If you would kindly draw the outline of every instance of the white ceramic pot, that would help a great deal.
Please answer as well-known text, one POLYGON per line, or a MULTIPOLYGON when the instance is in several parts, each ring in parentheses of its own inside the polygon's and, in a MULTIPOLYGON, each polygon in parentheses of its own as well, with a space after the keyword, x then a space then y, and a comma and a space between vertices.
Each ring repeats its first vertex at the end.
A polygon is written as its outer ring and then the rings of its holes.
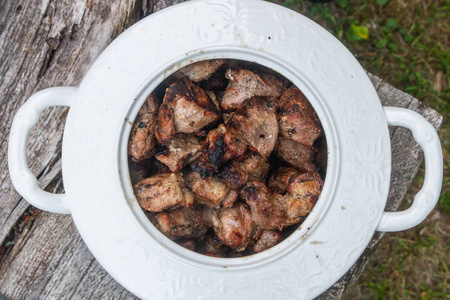
POLYGON ((315 297, 332 285, 352 266, 366 247, 375 231, 394 231, 407 229, 420 223, 434 207, 439 197, 442 180, 442 154, 438 137, 433 127, 415 112, 398 108, 382 107, 376 92, 365 72, 348 50, 323 28, 301 15, 275 4, 256 0, 206 0, 183 3, 158 12, 139 22, 118 37, 97 59, 78 88, 72 87, 51 88, 34 94, 18 112, 13 122, 9 144, 9 164, 11 179, 18 192, 33 205, 47 211, 72 214, 76 226, 88 247, 104 268, 121 284, 139 297, 147 299, 303 299, 315 297), (241 258, 214 258, 192 252, 174 243, 157 230, 144 215, 133 194, 127 166, 127 142, 132 123, 146 97, 165 77, 191 62, 214 58, 231 58, 255 62, 273 69, 292 81, 307 96, 321 120, 326 135, 329 154, 326 179, 322 194, 313 211, 297 231, 277 246, 258 254, 241 258), (70 106, 63 139, 62 166, 65 194, 55 195, 42 191, 27 166, 26 143, 29 130, 37 121, 42 111, 49 106, 70 106), (425 152, 426 174, 422 190, 417 195, 411 208, 402 212, 384 212, 390 181, 391 155, 388 125, 408 127, 425 152))

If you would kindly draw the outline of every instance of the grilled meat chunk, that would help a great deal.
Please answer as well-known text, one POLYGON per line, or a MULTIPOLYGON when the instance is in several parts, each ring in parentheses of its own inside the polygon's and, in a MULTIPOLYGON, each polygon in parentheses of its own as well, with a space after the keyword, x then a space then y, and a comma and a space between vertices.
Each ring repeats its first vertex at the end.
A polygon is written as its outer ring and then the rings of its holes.
POLYGON ((238 189, 242 187, 248 180, 249 176, 244 172, 240 169, 240 163, 235 160, 227 164, 220 169, 218 173, 219 177, 223 179, 230 188, 234 189, 238 189))
POLYGON ((295 87, 291 87, 282 94, 279 100, 279 107, 280 111, 279 118, 280 134, 306 146, 312 146, 314 142, 320 135, 322 131, 319 119, 317 115, 307 99, 299 89, 295 87))
POLYGON ((196 159, 201 155, 201 146, 200 142, 197 137, 183 134, 178 134, 171 140, 165 145, 159 145, 157 150, 155 156, 157 160, 163 163, 173 172, 178 172, 184 167, 196 159))
POLYGON ((224 179, 227 184, 233 189, 237 189, 243 186, 246 182, 251 181, 257 181, 264 182, 269 170, 269 164, 266 159, 262 156, 254 152, 250 152, 247 156, 238 158, 234 160, 230 163, 221 168, 219 172, 219 176, 224 179))
POLYGON ((222 59, 215 59, 217 60, 212 60, 200 61, 186 66, 178 71, 174 75, 175 77, 180 78, 187 76, 191 81, 196 82, 202 81, 210 78, 212 74, 214 74, 226 61, 222 59))
POLYGON ((274 76, 270 74, 263 74, 260 76, 249 70, 242 69, 234 70, 230 69, 225 73, 226 78, 230 80, 229 84, 223 96, 221 105, 224 110, 230 110, 237 109, 243 102, 245 100, 254 96, 266 96, 278 98, 281 94, 283 90, 283 83, 274 76))
POLYGON ((212 176, 213 174, 217 172, 217 166, 210 162, 208 158, 204 155, 200 155, 197 160, 194 161, 191 165, 191 169, 199 173, 202 179, 205 179, 212 176))
POLYGON ((238 252, 245 250, 251 239, 253 228, 252 219, 250 211, 245 204, 239 202, 232 208, 223 208, 218 211, 218 217, 213 218, 214 230, 218 238, 226 245, 238 252))
POLYGON ((158 113, 158 121, 156 131, 156 136, 160 144, 168 144, 174 137, 176 133, 192 133, 197 131, 220 118, 220 114, 217 102, 212 100, 202 89, 194 84, 186 77, 184 77, 173 84, 167 89, 161 106, 158 113))
POLYGON ((287 191, 287 188, 291 180, 295 175, 300 175, 299 171, 293 168, 287 167, 280 167, 269 179, 268 187, 273 191, 284 195, 287 191))
POLYGON ((252 216, 253 221, 263 229, 282 229, 285 223, 287 216, 280 202, 283 196, 276 193, 271 193, 263 183, 258 182, 251 182, 244 187, 241 192, 243 198, 251 208, 252 216))
POLYGON ((210 131, 204 142, 203 147, 203 152, 209 160, 210 162, 219 167, 224 163, 232 159, 242 155, 247 151, 247 146, 243 143, 235 139, 233 135, 229 132, 222 123, 217 129, 210 131))
POLYGON ((155 130, 157 119, 157 114, 160 102, 152 93, 147 98, 140 110, 133 125, 130 136, 129 153, 134 161, 141 161, 150 158, 153 154, 153 150, 156 143, 155 134, 155 130))
POLYGON ((185 177, 186 182, 193 192, 198 202, 202 204, 206 205, 212 208, 217 207, 221 204, 222 200, 226 198, 230 191, 230 189, 221 179, 213 177, 209 177, 205 179, 201 178, 200 174, 195 171, 190 171, 185 177))
POLYGON ((146 210, 152 212, 160 212, 166 210, 192 206, 194 202, 194 195, 186 186, 183 178, 180 173, 167 173, 165 174, 158 174, 143 180, 136 184, 134 190, 138 201, 141 207, 146 210))
POLYGON ((305 172, 312 172, 316 170, 316 167, 313 162, 315 157, 316 152, 314 147, 305 145, 297 142, 289 138, 283 137, 279 137, 275 150, 278 155, 281 159, 300 171, 305 172))
POLYGON ((279 131, 275 108, 264 99, 260 97, 252 97, 252 98, 245 100, 241 107, 235 112, 231 114, 226 126, 229 131, 238 139, 245 143, 262 155, 268 158, 274 147, 277 140, 279 131))
POLYGON ((154 225, 165 235, 172 239, 177 238, 196 238, 206 233, 207 229, 203 223, 199 214, 197 211, 191 208, 184 208, 182 209, 169 211, 167 212, 161 212, 156 214, 152 217, 154 225))
POLYGON ((219 127, 209 132, 203 144, 202 152, 202 157, 200 158, 192 164, 192 169, 200 173, 204 179, 215 173, 225 162, 242 155, 247 151, 247 146, 243 143, 235 139, 233 135, 229 132, 222 123, 219 127))
POLYGON ((266 250, 278 244, 282 239, 282 235, 279 231, 269 230, 263 230, 261 236, 256 242, 253 248, 256 253, 258 253, 266 250))
POLYGON ((323 181, 317 172, 310 173, 299 174, 291 178, 290 182, 287 188, 287 194, 282 197, 281 204, 286 212, 288 217, 286 221, 287 225, 298 223, 301 219, 311 212, 321 193, 323 186, 323 181))
POLYGON ((250 181, 257 181, 264 182, 269 170, 270 166, 266 158, 252 151, 245 159, 238 161, 239 169, 248 175, 250 181))

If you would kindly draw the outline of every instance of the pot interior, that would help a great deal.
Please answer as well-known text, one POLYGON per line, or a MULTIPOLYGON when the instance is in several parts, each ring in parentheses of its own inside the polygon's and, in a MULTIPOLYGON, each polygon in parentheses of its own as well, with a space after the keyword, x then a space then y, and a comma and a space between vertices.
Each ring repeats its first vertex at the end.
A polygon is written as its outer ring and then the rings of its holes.
MULTIPOLYGON (((249 53, 228 53, 222 50, 218 56, 214 50, 209 53, 202 52, 191 54, 153 75, 138 93, 126 115, 120 143, 121 150, 119 160, 122 167, 121 176, 122 184, 132 216, 143 229, 148 233, 150 238, 156 243, 181 259, 187 259, 188 262, 210 266, 220 266, 235 267, 268 261, 302 242, 318 224, 330 202, 335 184, 338 165, 338 159, 335 135, 332 124, 326 110, 326 104, 314 90, 307 80, 299 74, 293 74, 289 72, 289 67, 278 65, 272 58, 268 61, 264 58, 251 54, 252 60, 246 59, 249 53), (137 123, 143 121, 137 116, 147 98, 151 94, 162 101, 170 87, 179 80, 185 67, 197 62, 218 59, 224 59, 225 63, 208 79, 193 84, 206 90, 210 89, 220 99, 228 88, 229 82, 225 74, 230 69, 245 69, 257 74, 271 74, 284 84, 284 88, 297 87, 308 99, 319 119, 322 133, 313 143, 314 153, 312 161, 315 166, 315 172, 319 173, 323 181, 323 189, 311 212, 292 225, 284 227, 281 233, 281 241, 277 244, 260 253, 255 253, 251 246, 242 251, 237 251, 225 246, 226 250, 220 253, 208 253, 202 245, 205 241, 205 237, 183 238, 167 237, 160 230, 161 226, 155 217, 162 214, 170 214, 173 210, 168 209, 164 212, 150 212, 143 209, 136 198, 136 187, 140 181, 158 174, 172 172, 154 156, 137 162, 130 154, 131 135, 133 135, 132 124, 136 123, 134 128, 144 127, 137 123), (214 86, 213 81, 218 78, 222 80, 214 86)), ((274 152, 267 159, 270 165, 267 178, 263 182, 268 183, 268 178, 280 168, 293 166, 274 152)), ((167 150, 166 146, 157 143, 152 153, 158 155, 167 150)), ((184 177, 187 172, 192 172, 192 165, 188 164, 180 170, 184 177)), ((198 141, 203 145, 207 134, 189 133, 199 135, 198 141)), ((208 131, 216 128, 224 120, 219 120, 208 127, 208 131)), ((242 198, 242 194, 238 191, 239 197, 238 202, 242 202, 246 208, 250 211, 249 207, 242 198)), ((208 229, 207 233, 208 239, 215 234, 213 229, 208 229)), ((206 206, 198 204, 196 199, 194 207, 199 208, 206 206)), ((221 240, 216 237, 214 241, 221 244, 221 240)), ((308 173, 303 170, 299 173, 308 173)), ((187 187, 192 190, 192 185, 187 187)), ((227 112, 232 113, 235 109, 227 112)))

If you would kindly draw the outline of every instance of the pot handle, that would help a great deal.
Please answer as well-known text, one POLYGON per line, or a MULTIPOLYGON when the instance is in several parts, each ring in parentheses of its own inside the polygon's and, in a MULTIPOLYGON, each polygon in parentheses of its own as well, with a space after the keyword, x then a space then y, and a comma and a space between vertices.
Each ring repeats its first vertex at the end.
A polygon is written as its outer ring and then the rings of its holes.
POLYGON ((402 231, 414 227, 423 221, 436 205, 440 195, 443 177, 443 158, 441 146, 438 134, 432 125, 418 113, 407 109, 394 107, 384 107, 386 117, 389 126, 401 126, 410 129, 416 142, 422 147, 424 153, 425 167, 425 176, 423 185, 421 189, 417 194, 410 208, 399 212, 384 212, 378 225, 377 231, 386 232, 402 231))
POLYGON ((9 140, 8 151, 8 161, 10 176, 13 184, 19 194, 31 204, 40 209, 51 212, 66 214, 70 213, 68 202, 65 194, 55 194, 46 192, 39 187, 37 179, 30 170, 28 166, 27 153, 27 142, 30 130, 38 121, 44 109, 53 106, 70 106, 70 102, 77 89, 74 87, 55 87, 40 91, 31 96, 28 100, 17 112, 12 124, 9 140))

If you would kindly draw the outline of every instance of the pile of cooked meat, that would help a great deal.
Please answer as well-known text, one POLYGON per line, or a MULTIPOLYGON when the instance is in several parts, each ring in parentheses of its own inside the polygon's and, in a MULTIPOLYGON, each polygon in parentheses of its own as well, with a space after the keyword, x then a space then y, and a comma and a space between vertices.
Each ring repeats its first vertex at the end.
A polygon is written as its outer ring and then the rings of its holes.
POLYGON ((277 244, 310 213, 322 191, 327 150, 319 150, 324 138, 322 127, 314 110, 302 92, 285 78, 262 66, 239 61, 218 59, 194 63, 176 72, 147 97, 137 116, 132 128, 129 143, 129 165, 131 179, 138 202, 152 223, 166 236, 186 248, 207 255, 219 257, 235 257, 261 252, 277 244))

